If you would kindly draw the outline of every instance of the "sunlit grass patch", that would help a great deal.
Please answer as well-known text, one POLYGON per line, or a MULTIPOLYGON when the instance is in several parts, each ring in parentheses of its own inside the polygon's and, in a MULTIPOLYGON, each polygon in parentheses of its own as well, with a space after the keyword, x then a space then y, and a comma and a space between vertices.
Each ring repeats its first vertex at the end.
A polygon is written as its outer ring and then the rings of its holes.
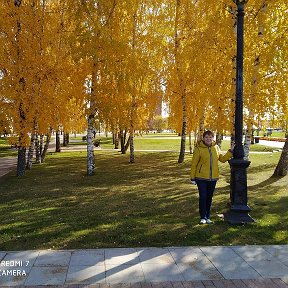
POLYGON ((7 137, 1 137, 0 140, 0 157, 16 156, 18 152, 17 153, 17 149, 11 147, 11 143, 10 145, 9 140, 7 137))

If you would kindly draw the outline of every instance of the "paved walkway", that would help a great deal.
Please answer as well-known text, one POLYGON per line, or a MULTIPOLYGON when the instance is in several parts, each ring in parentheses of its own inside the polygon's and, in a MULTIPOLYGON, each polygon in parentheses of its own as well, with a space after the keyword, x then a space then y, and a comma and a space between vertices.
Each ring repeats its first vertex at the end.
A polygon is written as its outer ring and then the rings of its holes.
POLYGON ((16 156, 14 157, 1 157, 0 160, 0 178, 8 173, 14 169, 17 165, 17 158, 16 156))
POLYGON ((102 288, 107 287, 179 287, 183 288, 194 287, 203 287, 260 288, 288 287, 288 244, 279 246, 240 246, 218 247, 181 247, 159 248, 126 248, 54 251, 50 250, 10 252, 0 252, 0 287, 24 286, 51 285, 62 287, 65 285, 73 287, 77 285, 102 288))
MULTIPOLYGON (((259 144, 262 145, 271 147, 278 148, 282 149, 284 146, 285 142, 270 141, 266 140, 259 140, 259 144)), ((256 143, 255 145, 257 145, 256 143)))

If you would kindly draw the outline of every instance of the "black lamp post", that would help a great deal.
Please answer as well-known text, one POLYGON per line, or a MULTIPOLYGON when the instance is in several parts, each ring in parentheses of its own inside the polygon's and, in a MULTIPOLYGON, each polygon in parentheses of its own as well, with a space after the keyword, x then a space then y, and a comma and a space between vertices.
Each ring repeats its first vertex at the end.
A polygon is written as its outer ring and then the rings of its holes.
POLYGON ((236 95, 235 118, 235 147, 233 153, 233 158, 229 162, 231 170, 230 191, 230 195, 231 205, 230 210, 225 213, 224 216, 225 221, 231 224, 241 224, 255 221, 248 214, 251 210, 247 203, 247 169, 250 164, 250 161, 244 160, 244 150, 242 142, 243 138, 243 66, 244 44, 244 6, 247 0, 234 0, 237 5, 237 57, 236 74, 236 95))

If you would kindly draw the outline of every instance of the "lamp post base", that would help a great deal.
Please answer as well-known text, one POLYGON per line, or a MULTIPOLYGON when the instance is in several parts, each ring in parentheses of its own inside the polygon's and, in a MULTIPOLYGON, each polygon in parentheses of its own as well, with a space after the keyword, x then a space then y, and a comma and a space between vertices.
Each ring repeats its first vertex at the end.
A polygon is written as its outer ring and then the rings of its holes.
POLYGON ((247 203, 247 169, 251 162, 246 160, 240 159, 231 159, 229 162, 231 168, 230 191, 230 197, 231 203, 230 210, 224 213, 224 220, 231 224, 241 224, 254 222, 253 218, 248 214, 251 210, 247 203))
POLYGON ((224 213, 224 220, 230 224, 234 225, 238 225, 248 223, 252 223, 256 221, 248 214, 248 211, 243 211, 237 210, 239 211, 233 211, 231 207, 231 210, 224 213))

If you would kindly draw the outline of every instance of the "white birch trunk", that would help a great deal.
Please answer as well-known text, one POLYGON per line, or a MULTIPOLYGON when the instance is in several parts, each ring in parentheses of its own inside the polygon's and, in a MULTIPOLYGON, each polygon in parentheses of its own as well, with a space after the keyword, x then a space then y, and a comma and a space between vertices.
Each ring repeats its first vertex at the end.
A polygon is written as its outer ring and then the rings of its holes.
POLYGON ((121 128, 119 135, 120 139, 120 142, 121 154, 125 154, 126 153, 125 148, 126 133, 126 131, 124 135, 124 132, 121 128))
POLYGON ((186 119, 186 108, 183 107, 183 111, 182 111, 184 115, 183 114, 182 123, 181 141, 180 147, 180 151, 178 161, 178 163, 183 163, 185 157, 186 139, 187 122, 186 119))
POLYGON ((37 133, 36 137, 35 146, 35 150, 36 158, 35 163, 37 164, 41 163, 41 158, 40 147, 40 143, 39 136, 37 133))
POLYGON ((131 136, 130 134, 129 140, 130 144, 130 161, 128 162, 133 163, 135 162, 134 146, 134 134, 133 136, 134 132, 131 136))
POLYGON ((25 174, 26 155, 26 147, 23 147, 19 146, 18 149, 17 167, 17 171, 16 174, 19 178, 19 176, 24 176, 25 174))
POLYGON ((181 76, 180 77, 180 85, 182 96, 181 98, 182 102, 182 123, 181 140, 180 151, 178 161, 178 163, 183 163, 185 156, 186 141, 187 127, 187 120, 186 101, 186 94, 185 89, 183 84, 183 80, 181 76))
POLYGON ((29 170, 33 167, 32 166, 33 155, 35 147, 35 143, 37 140, 36 133, 33 133, 31 137, 31 140, 28 152, 26 165, 26 169, 29 170))
POLYGON ((90 176, 91 176, 95 174, 95 170, 94 147, 93 140, 94 136, 93 132, 94 128, 93 123, 94 125, 94 114, 90 114, 88 118, 87 140, 87 175, 90 176))
POLYGON ((134 163, 135 161, 134 141, 134 122, 136 105, 136 101, 135 96, 132 96, 132 103, 131 107, 130 122, 129 140, 130 152, 130 163, 134 163))
POLYGON ((60 137, 60 131, 58 131, 60 130, 56 131, 56 145, 55 152, 61 152, 61 148, 60 137))
POLYGON ((63 132, 63 146, 66 147, 68 146, 68 141, 69 133, 68 133, 64 131, 63 132))
MULTIPOLYGON (((124 146, 124 153, 121 154, 126 154, 127 151, 130 145, 130 137, 132 136, 129 136, 127 141, 125 145, 124 146)), ((126 140, 126 137, 125 138, 126 140)))
POLYGON ((44 136, 42 133, 40 136, 40 156, 42 154, 44 147, 44 136))
POLYGON ((114 149, 119 149, 119 132, 118 134, 117 129, 114 133, 114 149))
MULTIPOLYGON (((41 155, 41 163, 43 163, 45 159, 49 146, 51 138, 51 128, 49 132, 46 136, 46 142, 43 148, 41 155)), ((44 135, 42 138, 44 142, 44 135)), ((41 143, 41 139, 40 138, 40 144, 41 143)), ((41 144, 40 145, 41 148, 41 144)))
POLYGON ((197 135, 197 142, 201 141, 203 139, 204 127, 204 111, 202 111, 202 115, 200 119, 198 132, 197 135))
POLYGON ((193 152, 192 137, 191 132, 189 132, 189 149, 191 155, 193 152))
POLYGON ((96 102, 95 104, 96 99, 95 90, 97 78, 97 62, 95 59, 94 61, 92 73, 91 88, 90 110, 90 115, 88 116, 87 131, 87 176, 91 176, 95 174, 95 166, 94 149, 94 145, 93 141, 94 137, 94 129, 95 131, 94 124, 94 120, 96 113, 96 102))
POLYGON ((223 133, 221 133, 217 132, 216 135, 216 143, 219 147, 221 149, 223 137, 223 133))

